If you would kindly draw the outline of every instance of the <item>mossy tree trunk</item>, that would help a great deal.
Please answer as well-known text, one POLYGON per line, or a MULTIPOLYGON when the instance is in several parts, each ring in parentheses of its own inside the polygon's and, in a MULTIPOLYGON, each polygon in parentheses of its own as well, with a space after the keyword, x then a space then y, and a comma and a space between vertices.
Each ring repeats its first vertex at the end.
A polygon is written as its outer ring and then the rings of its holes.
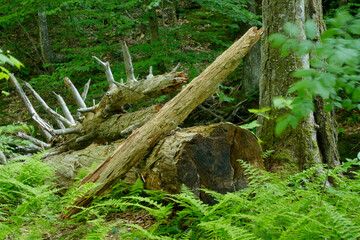
MULTIPOLYGON (((329 163, 333 165, 338 163, 338 153, 336 148, 337 140, 335 122, 330 114, 323 111, 323 107, 324 103, 319 99, 316 100, 316 113, 311 112, 307 118, 302 121, 296 129, 287 129, 284 133, 279 136, 275 135, 274 130, 276 123, 276 118, 285 113, 284 110, 275 109, 273 106, 273 98, 279 96, 287 96, 287 92, 290 86, 297 81, 292 75, 294 71, 305 68, 309 68, 309 55, 299 58, 293 54, 283 58, 280 53, 279 49, 271 48, 267 40, 270 34, 279 32, 283 32, 283 27, 286 22, 291 22, 297 24, 302 30, 306 20, 311 18, 319 25, 319 33, 325 29, 322 18, 322 13, 321 0, 296 0, 283 1, 263 0, 263 19, 264 35, 262 41, 262 57, 260 83, 260 108, 267 106, 271 106, 270 117, 269 121, 263 118, 258 120, 262 125, 259 130, 258 135, 260 139, 264 142, 263 146, 264 150, 274 150, 273 154, 265 163, 267 170, 278 172, 283 176, 305 169, 314 164, 319 163, 329 163)), ((300 32, 301 38, 305 38, 305 32, 300 32)))

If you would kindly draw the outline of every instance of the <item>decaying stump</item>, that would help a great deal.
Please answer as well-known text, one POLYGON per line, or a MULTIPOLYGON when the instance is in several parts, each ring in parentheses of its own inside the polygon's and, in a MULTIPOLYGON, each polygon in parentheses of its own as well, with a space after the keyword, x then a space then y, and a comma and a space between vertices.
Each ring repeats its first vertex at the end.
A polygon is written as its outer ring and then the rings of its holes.
POLYGON ((225 193, 230 192, 247 187, 248 182, 244 174, 240 163, 236 160, 241 159, 257 168, 264 169, 261 152, 261 148, 256 137, 250 131, 229 123, 222 123, 213 125, 196 127, 180 130, 160 141, 154 148, 148 158, 137 165, 135 173, 138 173, 143 180, 147 189, 151 189, 160 190, 171 193, 180 193, 181 185, 184 184, 194 192, 205 202, 212 203, 212 198, 199 191, 198 188, 204 188, 216 191, 220 193, 225 193))
MULTIPOLYGON (((229 123, 221 123, 208 126, 203 126, 181 129, 173 132, 160 141, 153 149, 147 158, 142 160, 126 174, 125 183, 132 184, 140 177, 144 182, 146 188, 164 191, 170 193, 180 193, 181 185, 184 184, 188 187, 205 202, 212 202, 212 199, 200 192, 198 188, 204 188, 216 191, 220 193, 230 192, 247 187, 248 182, 242 171, 240 164, 237 160, 241 159, 257 168, 264 169, 261 153, 261 148, 256 137, 250 131, 229 123)), ((60 187, 69 188, 74 182, 78 172, 82 168, 88 168, 95 164, 99 164, 108 158, 116 148, 120 145, 123 140, 113 142, 108 145, 93 144, 84 149, 76 151, 63 153, 46 158, 45 160, 58 168, 56 180, 60 187)))

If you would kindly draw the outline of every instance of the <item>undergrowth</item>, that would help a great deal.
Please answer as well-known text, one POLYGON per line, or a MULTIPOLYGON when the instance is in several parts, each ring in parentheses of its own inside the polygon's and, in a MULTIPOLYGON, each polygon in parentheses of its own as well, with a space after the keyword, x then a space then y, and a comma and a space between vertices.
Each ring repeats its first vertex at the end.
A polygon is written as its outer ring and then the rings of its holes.
MULTIPOLYGON (((82 192, 71 190, 64 196, 58 196, 51 180, 54 170, 36 157, 14 161, 0 167, 0 239, 104 239, 109 236, 113 239, 360 239, 360 172, 356 171, 346 178, 344 174, 349 174, 349 169, 360 165, 359 159, 353 159, 331 170, 326 170, 326 166, 316 166, 283 180, 270 173, 252 167, 245 162, 240 161, 249 182, 248 187, 233 193, 221 194, 205 189, 201 190, 213 196, 218 202, 214 205, 208 205, 199 200, 186 186, 180 194, 171 195, 143 189, 143 184, 139 179, 133 187, 120 183, 114 188, 112 193, 97 200, 91 206, 75 216, 72 221, 62 221, 58 214, 82 192), (151 224, 146 225, 139 223, 139 219, 152 214, 151 224)), ((92 186, 87 186, 81 191, 86 191, 92 186)))

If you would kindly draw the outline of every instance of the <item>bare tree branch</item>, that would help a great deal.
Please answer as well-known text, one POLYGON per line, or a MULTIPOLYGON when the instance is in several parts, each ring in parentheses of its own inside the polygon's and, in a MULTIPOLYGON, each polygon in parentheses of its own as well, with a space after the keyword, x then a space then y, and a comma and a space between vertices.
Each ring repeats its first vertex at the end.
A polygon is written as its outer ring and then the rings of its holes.
POLYGON ((51 141, 53 137, 53 128, 40 117, 37 113, 29 100, 23 90, 21 86, 15 77, 12 73, 8 73, 10 81, 15 88, 18 93, 20 97, 24 103, 27 110, 30 114, 32 118, 38 126, 48 141, 51 141))
POLYGON ((137 80, 135 79, 133 66, 132 63, 131 56, 129 52, 129 50, 125 41, 122 41, 122 47, 124 60, 126 71, 127 79, 127 83, 136 82, 137 80))
POLYGON ((59 103, 66 118, 73 124, 75 124, 76 123, 67 106, 65 102, 61 96, 62 95, 57 94, 54 92, 53 92, 57 98, 59 103))
POLYGON ((84 101, 80 95, 78 91, 71 81, 67 76, 65 79, 64 77, 64 81, 66 85, 71 93, 76 103, 79 108, 86 108, 86 105, 84 101))
POLYGON ((72 128, 68 128, 64 129, 54 130, 54 133, 58 135, 64 135, 68 134, 79 133, 80 131, 80 129, 76 127, 72 128))
POLYGON ((70 121, 56 112, 47 105, 47 104, 41 97, 32 87, 29 83, 25 82, 24 81, 25 86, 29 88, 29 89, 37 100, 48 114, 51 116, 61 129, 63 129, 65 128, 62 122, 69 126, 73 125, 70 121))
POLYGON ((150 66, 149 71, 149 73, 146 77, 146 79, 150 79, 150 78, 154 77, 153 72, 153 68, 154 67, 150 66))
POLYGON ((108 83, 109 84, 109 88, 113 87, 114 85, 115 80, 114 79, 110 66, 109 62, 103 62, 95 56, 92 56, 92 58, 93 58, 104 68, 108 83))
POLYGON ((182 63, 178 63, 172 70, 171 72, 175 72, 180 68, 181 64, 182 63))
POLYGON ((91 79, 89 79, 89 81, 85 84, 83 93, 81 95, 82 98, 85 102, 86 97, 88 93, 89 88, 91 81, 91 79))
POLYGON ((95 106, 84 108, 77 109, 77 111, 83 113, 87 112, 91 112, 95 110, 96 106, 95 104, 95 106))
POLYGON ((17 136, 21 138, 32 142, 36 145, 42 148, 43 149, 48 149, 52 146, 51 145, 35 138, 26 134, 22 132, 18 132, 18 135, 17 136))

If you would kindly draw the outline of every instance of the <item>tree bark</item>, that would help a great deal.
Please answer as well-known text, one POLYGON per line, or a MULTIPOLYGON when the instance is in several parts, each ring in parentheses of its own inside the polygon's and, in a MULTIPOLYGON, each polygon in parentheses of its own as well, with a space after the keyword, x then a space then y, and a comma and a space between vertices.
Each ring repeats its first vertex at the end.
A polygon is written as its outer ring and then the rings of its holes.
MULTIPOLYGON (((308 117, 303 120, 296 129, 287 129, 284 133, 279 136, 275 135, 274 130, 276 123, 276 118, 285 113, 284 110, 275 109, 273 106, 273 98, 279 96, 287 96, 287 92, 290 86, 298 80, 292 76, 293 72, 299 69, 309 68, 309 56, 307 55, 300 58, 292 54, 284 58, 280 55, 279 49, 271 48, 266 39, 272 34, 284 31, 283 27, 286 22, 293 22, 302 29, 306 20, 311 17, 319 25, 319 32, 324 30, 325 24, 320 24, 322 20, 321 0, 281 1, 263 0, 263 17, 264 35, 262 43, 262 54, 260 88, 260 108, 270 106, 269 120, 260 117, 259 122, 263 125, 259 128, 258 135, 263 142, 263 148, 269 150, 276 150, 273 154, 265 163, 267 170, 277 172, 281 175, 286 176, 307 168, 314 164, 319 164, 323 163, 338 164, 338 154, 336 148, 336 132, 333 119, 329 114, 324 112, 322 101, 317 100, 316 106, 316 113, 311 112, 308 117)), ((302 30, 300 38, 305 39, 305 34, 302 30)))
MULTIPOLYGON (((244 95, 251 93, 253 91, 258 91, 259 89, 259 84, 261 60, 261 53, 260 42, 257 42, 248 54, 244 57, 244 61, 242 73, 242 91, 244 95)), ((248 2, 250 2, 249 11, 254 12, 252 13, 256 14, 256 11, 255 0, 252 0, 248 2)), ((249 24, 244 24, 246 29, 250 28, 249 24)))
POLYGON ((59 55, 54 52, 50 42, 48 28, 47 22, 46 13, 42 11, 38 11, 38 17, 39 31, 40 41, 41 53, 43 58, 46 63, 60 63, 65 61, 65 57, 61 55, 59 55))
POLYGON ((159 39, 159 30, 157 16, 156 8, 154 7, 152 7, 149 11, 149 26, 150 36, 151 42, 158 41, 159 39))
POLYGON ((80 211, 79 206, 86 207, 92 202, 94 196, 99 196, 107 193, 128 171, 132 167, 147 154, 155 144, 177 126, 202 102, 216 92, 220 84, 239 64, 241 60, 250 50, 253 45, 258 41, 262 34, 262 29, 258 30, 255 27, 250 29, 247 33, 220 56, 206 69, 188 85, 175 97, 171 100, 152 118, 140 128, 135 131, 113 154, 113 155, 83 179, 80 185, 91 182, 100 183, 83 196, 77 199, 74 203, 74 207, 71 207, 62 213, 63 219, 69 219, 74 214, 80 211))

